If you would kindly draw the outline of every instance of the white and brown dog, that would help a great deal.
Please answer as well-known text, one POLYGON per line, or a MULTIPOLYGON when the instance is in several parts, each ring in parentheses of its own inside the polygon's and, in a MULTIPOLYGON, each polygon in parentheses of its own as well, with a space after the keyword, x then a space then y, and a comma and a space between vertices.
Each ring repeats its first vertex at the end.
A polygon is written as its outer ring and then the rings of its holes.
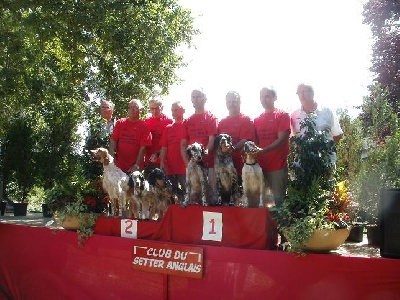
POLYGON ((251 141, 247 141, 244 145, 242 150, 242 154, 244 161, 244 165, 242 169, 242 177, 243 193, 242 202, 244 207, 264 207, 264 200, 263 202, 265 188, 263 172, 259 164, 258 163, 255 155, 260 149, 255 143, 251 141))
POLYGON ((235 205, 236 202, 239 197, 238 175, 234 165, 231 153, 234 149, 231 136, 227 134, 220 134, 215 137, 214 144, 214 148, 216 152, 214 166, 215 173, 217 181, 217 185, 218 197, 217 205, 231 206, 235 205))
POLYGON ((206 151, 202 145, 196 142, 192 144, 187 147, 187 152, 189 159, 188 164, 186 168, 186 194, 184 200, 181 204, 182 207, 185 207, 189 204, 196 204, 206 206, 208 206, 208 199, 211 194, 211 188, 207 177, 206 170, 203 164, 203 157, 206 153, 206 151))
POLYGON ((98 148, 93 150, 90 150, 91 158, 94 161, 102 163, 104 169, 102 182, 103 188, 108 195, 112 205, 113 213, 114 217, 122 216, 125 211, 127 210, 128 204, 126 200, 126 193, 129 188, 128 183, 128 175, 115 165, 113 157, 109 154, 107 149, 103 148, 98 148))

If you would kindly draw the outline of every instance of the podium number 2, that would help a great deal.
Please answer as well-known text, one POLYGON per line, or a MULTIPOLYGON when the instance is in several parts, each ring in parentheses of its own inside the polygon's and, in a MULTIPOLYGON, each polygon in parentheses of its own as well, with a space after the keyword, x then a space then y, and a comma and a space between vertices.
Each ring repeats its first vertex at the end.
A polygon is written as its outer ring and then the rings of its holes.
POLYGON ((222 241, 223 222, 222 221, 222 213, 204 211, 203 214, 203 231, 202 240, 222 241))
POLYGON ((123 237, 135 239, 137 238, 137 220, 127 219, 122 219, 121 222, 121 237, 123 237))

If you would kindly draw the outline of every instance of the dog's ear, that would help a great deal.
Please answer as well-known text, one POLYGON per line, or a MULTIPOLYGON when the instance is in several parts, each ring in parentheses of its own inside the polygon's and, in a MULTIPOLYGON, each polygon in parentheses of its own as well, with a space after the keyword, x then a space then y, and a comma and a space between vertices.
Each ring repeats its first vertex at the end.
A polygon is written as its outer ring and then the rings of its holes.
POLYGON ((229 135, 227 135, 227 139, 229 144, 232 145, 232 137, 229 135))
POLYGON ((201 148, 201 152, 202 156, 205 155, 209 154, 208 153, 208 149, 207 149, 201 144, 200 143, 201 148))
POLYGON ((190 160, 191 157, 192 159, 192 152, 191 154, 192 145, 190 145, 186 148, 186 152, 190 160))
POLYGON ((98 148, 98 151, 104 159, 105 158, 108 156, 108 150, 104 148, 98 148))
POLYGON ((214 140, 214 149, 218 149, 220 145, 221 137, 222 139, 223 134, 220 134, 216 136, 214 140))

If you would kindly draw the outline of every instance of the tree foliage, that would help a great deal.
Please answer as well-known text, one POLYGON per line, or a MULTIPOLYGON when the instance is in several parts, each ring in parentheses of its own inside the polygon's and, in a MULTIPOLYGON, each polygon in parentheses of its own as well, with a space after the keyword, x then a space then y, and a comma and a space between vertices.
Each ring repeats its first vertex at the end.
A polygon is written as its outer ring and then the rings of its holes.
MULTIPOLYGON (((373 54, 371 71, 376 74, 375 81, 381 85, 381 87, 388 90, 389 94, 388 100, 390 103, 394 112, 400 113, 398 102, 400 95, 400 2, 397 0, 369 0, 364 6, 364 22, 370 26, 373 36, 373 54)), ((370 114, 364 116, 364 118, 369 118, 370 114)))
POLYGON ((363 155, 359 157, 360 163, 360 168, 358 174, 353 180, 353 189, 355 193, 355 199, 360 203, 360 210, 363 212, 362 219, 370 223, 376 223, 378 219, 378 210, 380 188, 400 188, 400 120, 394 112, 388 100, 389 92, 378 85, 376 85, 372 91, 371 96, 365 97, 362 109, 370 115, 370 125, 366 127, 360 127, 362 132, 361 139, 363 143, 363 155))
POLYGON ((165 94, 171 84, 177 81, 174 70, 184 64, 183 57, 176 51, 179 46, 191 46, 193 35, 197 34, 190 11, 179 6, 176 0, 132 0, 128 1, 110 0, 84 1, 62 0, 42 1, 20 0, 5 0, 0 2, 0 100, 3 105, 0 111, 0 141, 3 149, 6 136, 15 119, 10 117, 16 112, 35 111, 35 121, 30 124, 37 140, 30 150, 38 154, 35 158, 38 169, 36 174, 38 179, 45 183, 49 179, 60 180, 67 174, 73 172, 79 139, 77 132, 79 124, 91 117, 97 108, 93 104, 93 96, 111 100, 116 104, 115 111, 116 116, 126 112, 126 100, 133 97, 143 99, 152 94, 165 94))
POLYGON ((351 118, 347 110, 339 110, 338 113, 340 125, 344 133, 343 137, 339 141, 336 146, 337 156, 337 162, 336 162, 338 174, 342 180, 354 181, 361 168, 361 159, 363 144, 363 131, 361 125, 361 120, 358 118, 351 118))

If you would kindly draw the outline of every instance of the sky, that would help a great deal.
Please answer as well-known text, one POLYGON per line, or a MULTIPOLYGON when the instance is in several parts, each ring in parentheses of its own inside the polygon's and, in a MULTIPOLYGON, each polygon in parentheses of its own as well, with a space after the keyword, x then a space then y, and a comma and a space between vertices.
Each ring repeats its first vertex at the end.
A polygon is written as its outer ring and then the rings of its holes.
POLYGON ((170 114, 170 104, 174 101, 182 101, 186 107, 186 118, 194 112, 190 99, 190 94, 193 89, 201 87, 206 91, 207 99, 206 108, 220 119, 226 116, 225 96, 228 91, 234 90, 242 96, 242 112, 254 118, 264 112, 259 100, 259 92, 262 87, 274 87, 278 97, 275 106, 290 113, 300 106, 296 91, 298 83, 310 84, 314 87, 315 99, 320 105, 327 106, 334 110, 341 108, 348 109, 353 116, 358 112, 352 108, 361 104, 363 97, 367 95, 367 87, 372 81, 372 75, 369 70, 371 63, 371 33, 369 27, 362 23, 362 5, 365 0, 289 0, 285 1, 271 0, 177 0, 180 5, 192 11, 195 26, 201 33, 193 39, 195 48, 183 48, 179 49, 188 65, 177 70, 177 75, 181 78, 182 82, 171 87, 169 95, 165 97, 164 113, 170 114))

